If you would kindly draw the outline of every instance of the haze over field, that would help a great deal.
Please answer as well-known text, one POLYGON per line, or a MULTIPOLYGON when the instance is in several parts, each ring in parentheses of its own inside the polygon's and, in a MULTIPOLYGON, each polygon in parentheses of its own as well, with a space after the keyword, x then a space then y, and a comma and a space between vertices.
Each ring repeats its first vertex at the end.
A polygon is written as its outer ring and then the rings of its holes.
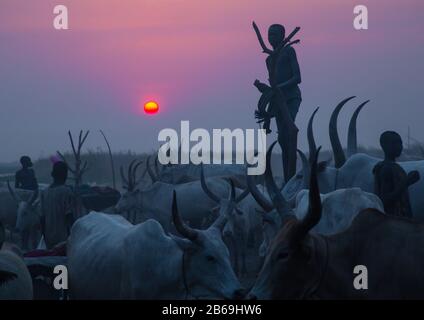
MULTIPOLYGON (((344 140, 349 116, 358 104, 367 99, 373 100, 363 111, 358 122, 358 140, 361 145, 376 146, 381 131, 389 129, 396 130, 405 138, 409 126, 414 137, 424 141, 421 86, 424 81, 424 35, 424 2, 418 0, 394 1, 365 0, 360 2, 369 9, 369 31, 356 31, 353 27, 353 8, 359 1, 343 0, 308 1, 304 0, 221 0, 209 1, 187 0, 71 0, 59 1, 68 7, 70 30, 58 31, 53 28, 53 8, 59 2, 47 0, 2 0, 0 4, 0 162, 14 161, 23 153, 35 158, 52 154, 57 150, 69 150, 67 130, 91 129, 92 133, 87 142, 87 148, 95 149, 104 143, 97 130, 102 128, 108 136, 114 151, 149 152, 158 146, 157 135, 162 128, 180 128, 180 120, 190 120, 191 128, 257 128, 253 115, 259 95, 252 84, 255 79, 265 81, 267 77, 264 59, 251 25, 252 19, 257 22, 265 36, 267 26, 273 23, 285 24, 289 33, 296 25, 302 28, 299 34, 301 41, 296 47, 301 68, 303 101, 298 118, 300 148, 306 149, 306 126, 308 118, 315 107, 321 106, 314 125, 318 143, 328 147, 328 121, 333 107, 342 99, 353 94, 358 96, 340 115, 339 128, 344 140), (161 109, 157 115, 146 115, 141 111, 142 103, 153 98, 159 102, 161 109)), ((268 142, 276 137, 274 131, 268 142)))

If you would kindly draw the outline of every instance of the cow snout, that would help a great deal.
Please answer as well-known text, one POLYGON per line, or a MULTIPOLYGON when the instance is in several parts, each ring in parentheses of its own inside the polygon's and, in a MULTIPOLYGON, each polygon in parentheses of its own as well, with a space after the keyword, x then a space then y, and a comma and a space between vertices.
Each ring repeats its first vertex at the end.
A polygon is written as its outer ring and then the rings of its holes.
POLYGON ((233 299, 237 300, 241 300, 244 299, 247 293, 245 289, 244 288, 240 288, 240 289, 235 290, 233 294, 233 299))

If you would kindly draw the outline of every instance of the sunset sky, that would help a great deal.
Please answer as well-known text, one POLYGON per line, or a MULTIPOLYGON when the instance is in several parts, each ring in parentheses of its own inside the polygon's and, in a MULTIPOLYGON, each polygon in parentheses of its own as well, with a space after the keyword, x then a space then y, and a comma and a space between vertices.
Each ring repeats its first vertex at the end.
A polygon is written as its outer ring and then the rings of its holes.
POLYGON ((91 129, 92 133, 86 146, 93 149, 104 144, 98 130, 102 128, 109 138, 114 151, 148 151, 158 147, 157 135, 162 128, 179 128, 180 120, 190 120, 192 128, 257 128, 253 115, 259 95, 253 85, 255 79, 265 81, 267 77, 264 58, 251 25, 255 19, 265 37, 267 27, 273 23, 283 23, 289 33, 296 25, 301 27, 298 37, 302 43, 295 45, 301 69, 303 102, 297 119, 301 149, 306 149, 306 122, 315 107, 320 106, 314 129, 319 144, 329 147, 328 122, 331 111, 341 99, 353 95, 358 96, 341 114, 339 125, 344 144, 348 119, 356 106, 365 100, 372 99, 359 118, 359 144, 377 146, 379 133, 388 129, 397 130, 404 138, 409 125, 414 137, 424 141, 424 116, 422 86, 424 82, 424 0, 320 0, 59 0, 0 0, 0 162, 16 160, 21 154, 28 154, 34 158, 51 155, 57 150, 68 150, 67 130, 91 129), (367 5, 369 12, 369 31, 356 31, 353 27, 353 7, 359 4, 367 5), (69 8, 69 30, 59 31, 53 28, 53 7, 60 3, 69 8), (151 99, 158 101, 161 111, 153 116, 141 112, 142 103, 151 99))

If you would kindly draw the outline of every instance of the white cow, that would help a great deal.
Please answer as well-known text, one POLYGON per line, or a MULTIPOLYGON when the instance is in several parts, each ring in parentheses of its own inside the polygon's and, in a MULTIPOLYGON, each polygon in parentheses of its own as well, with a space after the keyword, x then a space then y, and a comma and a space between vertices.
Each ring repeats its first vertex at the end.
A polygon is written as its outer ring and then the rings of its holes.
MULTIPOLYGON (((136 211, 138 216, 137 222, 153 219, 159 221, 166 231, 172 230, 171 226, 172 216, 169 210, 172 202, 172 195, 175 188, 179 196, 179 201, 183 220, 189 223, 190 226, 197 228, 203 228, 206 220, 210 220, 212 210, 217 204, 207 196, 202 189, 200 181, 196 181, 175 185, 158 181, 144 189, 137 189, 125 192, 115 207, 115 212, 125 212, 136 211)), ((228 183, 221 179, 216 178, 207 180, 210 187, 215 193, 221 197, 228 194, 228 183)))
MULTIPOLYGON (((7 229, 13 229, 16 224, 16 220, 17 216, 16 216, 18 205, 17 201, 12 197, 8 189, 7 185, 0 187, 0 220, 4 225, 7 229)), ((27 201, 30 199, 34 192, 30 191, 21 189, 16 189, 16 194, 18 194, 21 199, 27 201)))
MULTIPOLYGON (((7 182, 9 196, 14 203, 15 208, 14 210, 14 214, 11 212, 4 216, 4 220, 8 222, 11 227, 11 231, 20 235, 20 244, 23 250, 30 250, 36 248, 41 236, 40 225, 40 218, 38 194, 39 194, 38 190, 34 191, 28 191, 13 189, 7 182), (15 223, 10 225, 14 219, 15 223)), ((10 204, 9 210, 13 210, 13 205, 10 204)))
MULTIPOLYGON (((159 181, 172 184, 182 184, 193 181, 199 180, 201 169, 199 165, 191 164, 180 164, 158 165, 157 157, 154 166, 155 170, 153 171, 150 166, 150 157, 147 158, 147 171, 153 183, 159 181)), ((204 164, 203 166, 204 173, 207 178, 217 177, 222 178, 231 178, 234 182, 236 187, 243 189, 246 189, 245 178, 246 166, 241 164, 204 164)))
POLYGON ((244 293, 230 265, 228 250, 221 239, 221 230, 226 221, 228 214, 233 210, 235 193, 233 188, 230 200, 221 200, 221 216, 207 230, 198 230, 190 228, 182 221, 178 212, 175 192, 172 203, 172 214, 175 226, 183 238, 165 234, 164 230, 158 222, 152 219, 134 226, 121 216, 92 213, 78 220, 72 228, 68 243, 68 266, 70 281, 71 297, 79 299, 154 299, 241 298, 244 293))
POLYGON ((0 223, 0 300, 31 300, 33 297, 33 289, 31 276, 21 256, 20 257, 13 245, 11 245, 4 243, 5 237, 5 230, 3 224, 0 223))
MULTIPOLYGON (((325 194, 321 194, 322 210, 322 217, 319 223, 315 226, 313 230, 318 233, 326 235, 336 234, 347 229, 350 225, 353 219, 362 209, 373 208, 384 211, 383 205, 380 199, 375 195, 364 191, 359 188, 349 188, 347 189, 341 189, 325 194)), ((265 258, 270 244, 281 227, 283 223, 283 217, 278 213, 284 210, 275 210, 276 207, 285 208, 291 207, 280 193, 272 176, 272 170, 269 161, 271 153, 275 143, 273 143, 267 153, 267 166, 265 174, 265 179, 268 192, 270 196, 266 196, 257 189, 255 185, 250 186, 251 192, 262 206, 266 213, 264 213, 264 240, 260 248, 260 256, 265 258)), ((298 219, 302 219, 308 211, 309 201, 308 196, 309 190, 303 190, 297 194, 295 206, 292 210, 298 219)))
MULTIPOLYGON (((357 153, 356 121, 359 113, 362 108, 368 101, 360 105, 355 111, 350 122, 348 134, 348 148, 347 150, 348 156, 347 160, 341 145, 337 130, 337 117, 341 109, 350 98, 342 101, 334 110, 330 121, 330 138, 334 156, 335 166, 330 166, 324 162, 318 163, 318 182, 320 190, 323 194, 331 192, 338 189, 359 188, 364 191, 374 193, 374 179, 373 170, 376 164, 383 160, 363 153, 357 153)), ((417 221, 424 222, 424 198, 422 194, 424 191, 424 160, 412 161, 399 162, 399 165, 408 173, 414 170, 419 172, 421 179, 416 183, 409 187, 409 193, 413 216, 417 221)), ((302 190, 309 188, 309 174, 310 166, 304 155, 301 154, 303 167, 295 176, 287 182, 282 191, 283 195, 286 199, 295 199, 297 194, 302 190)), ((315 110, 309 121, 308 130, 309 153, 313 154, 316 148, 312 130, 313 119, 317 110, 315 110)))
MULTIPOLYGON (((371 193, 365 192, 359 188, 350 188, 348 189, 341 189, 325 194, 321 194, 322 212, 322 218, 318 224, 312 229, 317 233, 325 235, 332 235, 343 231, 349 228, 354 217, 361 211, 365 209, 372 208, 384 212, 384 207, 379 197, 371 193)), ((309 190, 303 190, 297 195, 296 202, 295 214, 298 219, 303 219, 306 215, 308 211, 309 201, 309 190)))
MULTIPOLYGON (((136 211, 138 217, 137 222, 141 222, 149 219, 154 219, 160 222, 165 231, 172 231, 172 217, 169 209, 172 199, 172 193, 175 189, 179 195, 179 201, 184 221, 188 222, 190 226, 197 228, 204 228, 210 225, 218 216, 216 213, 219 208, 219 204, 220 200, 224 194, 228 193, 228 182, 221 178, 213 178, 205 179, 202 168, 204 167, 200 165, 200 180, 174 185, 158 181, 143 190, 136 188, 126 192, 115 207, 115 211, 120 212, 127 212, 136 211)), ((250 214, 246 211, 246 205, 236 206, 234 210, 229 216, 228 221, 224 229, 225 242, 229 247, 234 267, 237 274, 242 273, 246 273, 246 255, 249 231, 250 231, 250 214)), ((249 192, 245 190, 238 195, 236 199, 236 203, 240 203, 245 199, 249 192)))

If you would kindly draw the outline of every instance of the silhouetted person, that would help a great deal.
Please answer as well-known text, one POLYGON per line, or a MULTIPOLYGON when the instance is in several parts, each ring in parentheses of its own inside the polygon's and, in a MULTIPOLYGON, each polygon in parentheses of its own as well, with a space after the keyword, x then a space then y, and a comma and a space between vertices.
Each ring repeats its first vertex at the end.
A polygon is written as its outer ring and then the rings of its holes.
POLYGON ((22 169, 18 170, 15 175, 15 188, 18 188, 28 190, 34 190, 38 189, 38 184, 35 175, 34 171, 32 168, 33 165, 31 160, 30 157, 26 156, 22 156, 20 159, 20 164, 21 162, 22 169))
POLYGON ((385 211, 388 214, 412 218, 412 212, 410 203, 408 190, 409 186, 417 182, 420 178, 418 171, 412 171, 407 174, 397 162, 396 164, 396 160, 401 154, 403 149, 402 140, 398 133, 391 131, 385 131, 380 137, 380 143, 385 155, 385 159, 377 164, 374 168, 373 171, 375 178, 375 193, 379 196, 383 203, 385 211))
MULTIPOLYGON (((276 75, 278 86, 282 91, 285 97, 288 110, 294 122, 302 100, 299 86, 297 85, 301 83, 301 75, 295 49, 290 45, 283 48, 277 58, 276 75)), ((278 47, 280 43, 284 41, 285 37, 285 27, 279 24, 274 24, 269 27, 268 34, 268 40, 274 50, 278 47)), ((274 94, 267 111, 269 116, 276 116, 277 127, 279 132, 283 130, 280 118, 280 113, 274 109, 280 107, 274 94)), ((269 86, 256 80, 254 84, 263 94, 270 90, 269 86)), ((264 126, 263 126, 267 133, 271 133, 270 126, 271 117, 264 117, 264 126)), ((269 74, 271 71, 272 60, 274 57, 268 56, 266 63, 269 74)), ((264 110, 259 110, 258 115, 263 114, 264 110)), ((271 91, 267 94, 273 94, 271 91)))
POLYGON ((68 174, 68 168, 66 162, 59 161, 54 163, 51 175, 53 179, 53 183, 45 190, 41 194, 41 217, 42 230, 47 249, 50 249, 62 242, 66 241, 69 235, 70 229, 74 221, 73 205, 74 197, 73 193, 70 187, 66 186, 66 182, 68 174))

